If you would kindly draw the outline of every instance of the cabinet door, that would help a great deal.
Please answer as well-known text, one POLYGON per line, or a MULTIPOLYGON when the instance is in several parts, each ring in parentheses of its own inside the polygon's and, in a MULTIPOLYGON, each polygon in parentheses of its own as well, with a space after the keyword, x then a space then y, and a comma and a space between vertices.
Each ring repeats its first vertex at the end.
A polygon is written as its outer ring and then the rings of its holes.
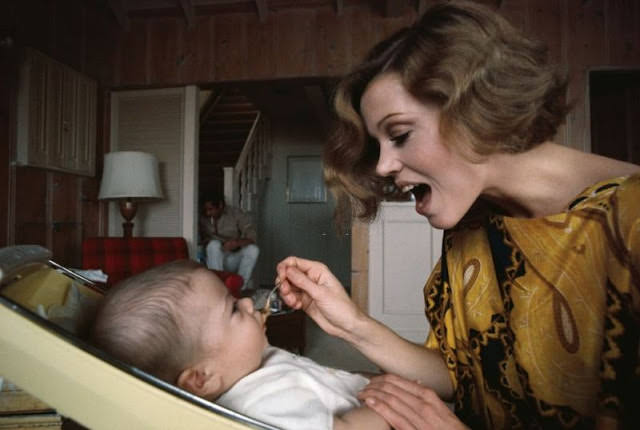
POLYGON ((78 74, 67 68, 63 68, 62 97, 58 102, 60 111, 60 136, 59 140, 61 149, 61 160, 55 160, 54 162, 62 161, 60 164, 54 164, 55 167, 59 167, 67 171, 74 171, 76 167, 76 163, 78 150, 78 145, 76 132, 77 124, 76 118, 77 90, 78 74))
POLYGON ((48 150, 48 158, 46 167, 59 168, 63 168, 65 155, 64 144, 62 137, 62 100, 65 87, 64 82, 64 69, 55 63, 50 61, 47 65, 46 72, 47 79, 46 80, 45 103, 46 108, 45 131, 45 139, 48 150))
POLYGON ((17 161, 21 165, 38 167, 93 176, 95 172, 95 148, 97 97, 97 85, 95 81, 52 59, 32 49, 27 49, 25 62, 22 66, 20 88, 18 98, 17 161))
POLYGON ((78 77, 76 84, 75 120, 74 129, 75 136, 73 153, 71 159, 74 170, 80 173, 93 176, 95 172, 96 124, 97 94, 97 86, 95 82, 89 79, 82 77, 78 77))
POLYGON ((43 167, 47 165, 48 159, 48 153, 45 129, 46 105, 47 61, 45 57, 29 50, 25 61, 21 68, 20 87, 18 98, 17 154, 17 160, 19 164, 43 167))

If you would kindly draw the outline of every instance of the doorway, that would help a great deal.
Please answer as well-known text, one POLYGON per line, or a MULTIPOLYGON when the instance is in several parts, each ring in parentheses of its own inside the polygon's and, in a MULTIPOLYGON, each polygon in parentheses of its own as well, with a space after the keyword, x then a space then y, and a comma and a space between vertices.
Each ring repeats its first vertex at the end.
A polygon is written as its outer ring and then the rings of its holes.
MULTIPOLYGON (((218 91, 223 87, 247 98, 269 121, 268 133, 271 147, 267 178, 257 191, 261 194, 260 205, 253 215, 258 229, 258 244, 261 250, 259 260, 254 272, 254 285, 273 284, 276 275, 275 268, 278 262, 290 255, 319 260, 327 264, 346 288, 351 288, 351 237, 349 229, 338 233, 333 221, 335 202, 328 191, 324 200, 310 202, 290 201, 287 197, 287 184, 288 162, 292 157, 317 157, 321 159, 330 126, 329 113, 329 102, 333 81, 328 78, 301 78, 255 82, 230 82, 202 88, 218 91)), ((200 183, 201 190, 209 185, 200 183)), ((202 171, 199 178, 206 177, 202 171)))
POLYGON ((591 152, 624 161, 640 164, 640 70, 598 70, 589 72, 589 85, 591 120, 591 152))

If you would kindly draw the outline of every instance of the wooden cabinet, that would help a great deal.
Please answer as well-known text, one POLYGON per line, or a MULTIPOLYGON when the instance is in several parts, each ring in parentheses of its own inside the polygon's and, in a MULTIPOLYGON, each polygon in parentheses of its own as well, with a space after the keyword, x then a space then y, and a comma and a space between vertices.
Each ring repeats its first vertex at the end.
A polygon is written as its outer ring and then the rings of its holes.
POLYGON ((95 174, 97 82, 37 51, 27 48, 20 73, 20 86, 18 94, 18 116, 16 160, 18 165, 38 167, 91 176, 95 174))

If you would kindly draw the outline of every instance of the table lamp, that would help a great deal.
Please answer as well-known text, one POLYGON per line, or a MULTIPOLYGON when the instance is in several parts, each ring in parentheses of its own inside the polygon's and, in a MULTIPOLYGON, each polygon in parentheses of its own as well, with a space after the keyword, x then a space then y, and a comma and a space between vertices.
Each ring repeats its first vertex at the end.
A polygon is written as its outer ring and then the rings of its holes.
POLYGON ((135 151, 119 151, 105 154, 103 174, 98 198, 102 200, 113 200, 119 203, 120 212, 125 221, 122 225, 125 239, 132 237, 133 219, 137 211, 137 201, 159 199, 163 197, 160 184, 158 162, 154 155, 147 153, 135 151))

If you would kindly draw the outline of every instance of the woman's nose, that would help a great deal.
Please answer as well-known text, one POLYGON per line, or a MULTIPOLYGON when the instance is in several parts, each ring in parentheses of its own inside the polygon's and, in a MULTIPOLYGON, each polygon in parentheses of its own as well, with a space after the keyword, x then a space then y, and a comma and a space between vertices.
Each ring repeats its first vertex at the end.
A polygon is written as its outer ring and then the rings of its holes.
POLYGON ((237 305, 239 308, 248 313, 253 313, 254 311, 254 304, 252 299, 248 297, 244 297, 246 298, 239 299, 237 305))
POLYGON ((381 143, 380 145, 378 161, 376 165, 376 173, 380 176, 384 177, 391 176, 395 173, 400 170, 401 164, 397 158, 395 157, 393 149, 389 147, 390 144, 381 143))

